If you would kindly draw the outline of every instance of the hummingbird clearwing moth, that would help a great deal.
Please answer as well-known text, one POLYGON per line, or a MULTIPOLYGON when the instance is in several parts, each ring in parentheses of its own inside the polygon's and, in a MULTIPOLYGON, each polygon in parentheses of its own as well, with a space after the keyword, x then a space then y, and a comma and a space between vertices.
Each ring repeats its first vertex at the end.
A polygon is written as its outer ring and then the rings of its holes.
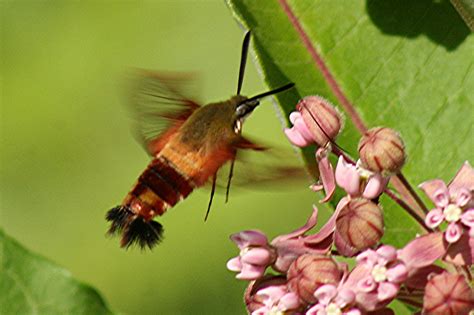
POLYGON ((137 119, 136 127, 139 140, 151 156, 152 160, 120 205, 109 210, 106 215, 106 220, 110 222, 109 234, 113 235, 117 234, 121 235, 121 246, 127 248, 133 245, 151 249, 162 240, 163 226, 153 219, 162 215, 170 208, 189 195, 194 189, 204 185, 208 182, 212 182, 211 196, 206 217, 210 209, 215 189, 217 172, 225 163, 231 163, 227 186, 227 197, 230 188, 230 184, 233 173, 233 165, 238 150, 264 150, 264 147, 242 136, 242 125, 246 117, 250 115, 264 97, 284 91, 294 86, 292 82, 275 89, 249 98, 240 94, 243 80, 251 32, 247 32, 243 42, 236 95, 225 101, 212 103, 202 106, 182 94, 179 87, 186 80, 149 71, 140 71, 130 97, 132 107, 137 119))

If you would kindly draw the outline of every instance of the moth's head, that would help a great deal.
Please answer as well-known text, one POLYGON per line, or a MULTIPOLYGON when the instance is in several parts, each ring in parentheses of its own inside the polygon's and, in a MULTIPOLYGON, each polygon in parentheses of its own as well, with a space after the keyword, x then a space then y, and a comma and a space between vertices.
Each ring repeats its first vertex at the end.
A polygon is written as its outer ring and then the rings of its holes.
POLYGON ((242 124, 244 121, 253 111, 259 104, 259 99, 249 99, 248 97, 240 95, 234 95, 230 101, 232 105, 233 111, 233 126, 235 134, 241 132, 242 124))

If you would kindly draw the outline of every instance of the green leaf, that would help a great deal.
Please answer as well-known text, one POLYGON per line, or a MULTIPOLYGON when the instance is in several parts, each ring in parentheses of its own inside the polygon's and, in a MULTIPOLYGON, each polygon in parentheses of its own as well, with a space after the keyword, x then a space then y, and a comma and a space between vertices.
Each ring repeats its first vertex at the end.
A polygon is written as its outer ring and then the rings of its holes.
POLYGON ((37 255, 28 251, 13 239, 0 230, 1 265, 0 276, 0 314, 4 315, 15 314, 25 315, 30 314, 46 314, 50 315, 77 314, 112 314, 99 294, 92 288, 75 280, 68 271, 37 255))
MULTIPOLYGON (((339 105, 346 115, 346 127, 336 142, 355 157, 362 124, 369 128, 382 125, 398 130, 405 141, 408 161, 402 172, 413 186, 434 177, 449 181, 464 161, 472 159, 474 152, 473 134, 474 104, 474 38, 450 2, 425 0, 416 1, 404 0, 393 1, 323 0, 284 0, 274 1, 228 0, 228 4, 237 20, 253 33, 253 46, 258 64, 268 86, 274 88, 290 81, 297 83, 295 91, 277 95, 278 102, 286 117, 293 110, 296 103, 302 96, 318 94, 339 105)), ((391 200, 383 197, 386 227, 385 242, 401 247, 419 231, 415 221, 391 200)), ((304 154, 309 165, 314 161, 314 148, 304 149, 304 154)))

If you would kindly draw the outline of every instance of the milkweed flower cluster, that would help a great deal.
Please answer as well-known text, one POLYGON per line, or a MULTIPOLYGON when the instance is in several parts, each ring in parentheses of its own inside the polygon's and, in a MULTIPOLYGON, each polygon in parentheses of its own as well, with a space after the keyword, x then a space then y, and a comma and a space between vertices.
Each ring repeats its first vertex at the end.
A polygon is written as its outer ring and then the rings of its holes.
POLYGON ((239 248, 240 254, 228 261, 227 268, 237 273, 237 279, 250 281, 244 296, 248 313, 253 315, 278 314, 336 315, 394 314, 389 305, 395 299, 419 309, 422 314, 467 314, 474 309, 474 296, 470 271, 474 258, 474 169, 466 161, 449 185, 438 179, 423 182, 420 187, 435 206, 420 223, 424 222, 427 233, 417 237, 400 249, 380 242, 384 233, 383 209, 379 203, 379 196, 387 191, 390 178, 399 173, 406 160, 405 147, 399 134, 390 128, 379 127, 368 130, 362 137, 358 145, 359 159, 355 161, 344 153, 334 142, 343 125, 342 115, 326 100, 317 96, 308 96, 299 102, 290 117, 293 126, 284 132, 292 144, 301 147, 316 145, 315 158, 320 171, 320 181, 311 186, 312 191, 325 191, 325 196, 320 202, 333 200, 335 189, 339 187, 347 194, 338 200, 334 213, 318 232, 310 233, 318 221, 318 208, 314 205, 311 215, 303 226, 287 234, 281 235, 271 240, 262 232, 255 229, 232 234, 231 239, 239 248), (330 153, 338 155, 337 165, 333 166, 329 158, 330 153), (354 259, 354 264, 347 264, 347 259, 354 259))

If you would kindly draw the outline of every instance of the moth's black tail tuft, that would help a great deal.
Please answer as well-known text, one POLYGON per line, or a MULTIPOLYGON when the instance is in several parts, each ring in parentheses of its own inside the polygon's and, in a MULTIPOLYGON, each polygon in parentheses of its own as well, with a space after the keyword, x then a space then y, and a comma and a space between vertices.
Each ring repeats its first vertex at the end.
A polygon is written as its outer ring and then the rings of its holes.
POLYGON ((148 221, 142 217, 132 212, 129 206, 117 206, 106 213, 106 220, 112 222, 108 232, 109 235, 113 235, 122 234, 121 247, 129 248, 130 246, 137 245, 143 250, 147 247, 151 249, 163 240, 163 228, 161 224, 155 221, 150 220, 148 221))
POLYGON ((111 222, 111 225, 107 233, 110 235, 120 234, 123 231, 133 218, 134 214, 129 207, 125 206, 117 206, 108 211, 106 215, 106 220, 111 222))
POLYGON ((143 218, 137 215, 126 227, 124 230, 121 241, 121 246, 127 248, 136 244, 142 249, 144 249, 147 247, 151 249, 162 241, 163 237, 163 228, 161 224, 155 221, 147 221, 143 218))

